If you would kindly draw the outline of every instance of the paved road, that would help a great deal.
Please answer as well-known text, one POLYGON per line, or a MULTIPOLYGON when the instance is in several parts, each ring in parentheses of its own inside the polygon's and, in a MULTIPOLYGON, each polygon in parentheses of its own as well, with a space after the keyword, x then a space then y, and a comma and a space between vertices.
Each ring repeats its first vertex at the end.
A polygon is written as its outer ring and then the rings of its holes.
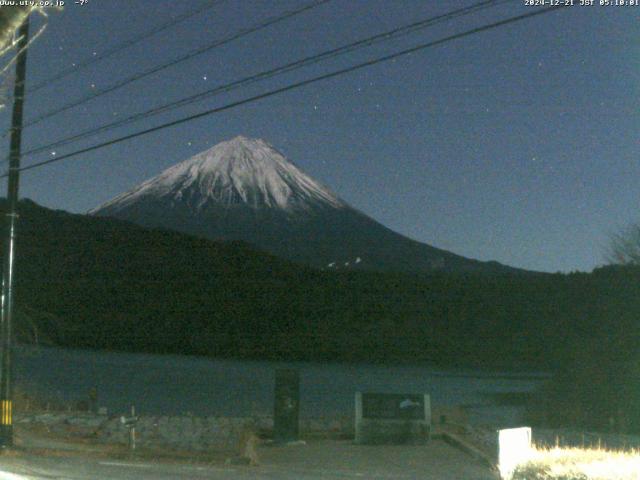
POLYGON ((261 465, 257 467, 175 463, 166 462, 113 460, 52 456, 38 456, 22 453, 16 456, 0 456, 0 480, 93 480, 97 479, 114 480, 188 479, 229 480, 263 480, 270 479, 293 480, 348 480, 352 479, 391 480, 496 480, 496 475, 483 465, 466 454, 440 441, 435 440, 426 446, 360 446, 344 441, 316 441, 305 445, 286 447, 264 447, 260 448, 261 465))

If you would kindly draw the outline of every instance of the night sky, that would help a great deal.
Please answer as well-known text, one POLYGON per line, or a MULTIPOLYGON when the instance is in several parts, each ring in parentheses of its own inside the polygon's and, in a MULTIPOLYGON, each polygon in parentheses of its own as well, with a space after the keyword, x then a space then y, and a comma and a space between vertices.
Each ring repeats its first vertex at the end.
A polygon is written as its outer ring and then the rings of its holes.
MULTIPOLYGON (((38 169, 22 173, 21 194, 45 206, 82 213, 172 165, 235 135, 263 138, 352 205, 387 226, 414 239, 473 258, 541 271, 588 271, 605 262, 604 254, 610 234, 639 219, 640 167, 640 6, 596 6, 564 9, 439 46, 38 169)), ((92 127, 390 29, 475 3, 468 1, 376 0, 335 0, 141 80, 25 130, 23 147, 25 151, 92 127)), ((255 24, 301 6, 311 0, 224 0, 202 13, 26 97, 26 120, 255 24)), ((75 64, 207 3, 201 0, 90 0, 82 7, 69 0, 63 12, 49 12, 47 29, 28 52, 28 88, 75 64)), ((25 165, 347 66, 537 8, 517 0, 244 88, 24 160, 25 165)), ((0 113, 2 131, 9 127, 10 107, 0 113)), ((45 22, 42 18, 33 18, 32 32, 45 22)), ((3 156, 9 151, 5 137, 3 156)))

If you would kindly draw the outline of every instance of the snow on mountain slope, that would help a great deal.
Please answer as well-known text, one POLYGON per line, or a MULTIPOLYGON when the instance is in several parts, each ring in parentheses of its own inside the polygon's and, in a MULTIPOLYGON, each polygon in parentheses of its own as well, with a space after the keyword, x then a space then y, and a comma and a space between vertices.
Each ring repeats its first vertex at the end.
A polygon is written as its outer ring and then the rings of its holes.
POLYGON ((429 272, 436 270, 498 272, 514 270, 493 262, 479 262, 410 239, 389 229, 344 202, 328 189, 308 176, 265 141, 240 136, 220 144, 172 167, 89 212, 94 215, 116 217, 145 227, 170 229, 210 239, 242 240, 280 257, 321 268, 332 269, 364 269, 388 271, 429 272))
POLYGON ((279 208, 285 210, 307 209, 311 205, 320 203, 340 209, 346 205, 328 189, 305 174, 270 145, 262 140, 239 136, 231 140, 220 143, 212 148, 174 166, 123 194, 89 212, 94 213, 107 211, 112 213, 150 197, 152 198, 187 203, 195 213, 211 203, 224 206, 242 204, 255 209, 266 208, 279 208))

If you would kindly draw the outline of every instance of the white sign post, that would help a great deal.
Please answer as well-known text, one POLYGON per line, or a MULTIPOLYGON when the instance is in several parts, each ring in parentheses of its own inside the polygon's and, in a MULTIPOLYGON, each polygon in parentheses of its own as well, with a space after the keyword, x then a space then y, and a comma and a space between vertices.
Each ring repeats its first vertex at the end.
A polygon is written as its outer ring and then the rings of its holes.
POLYGON ((531 441, 532 435, 530 427, 520 427, 522 428, 503 429, 498 431, 498 453, 499 467, 501 478, 505 480, 510 480, 517 466, 531 458, 531 441))

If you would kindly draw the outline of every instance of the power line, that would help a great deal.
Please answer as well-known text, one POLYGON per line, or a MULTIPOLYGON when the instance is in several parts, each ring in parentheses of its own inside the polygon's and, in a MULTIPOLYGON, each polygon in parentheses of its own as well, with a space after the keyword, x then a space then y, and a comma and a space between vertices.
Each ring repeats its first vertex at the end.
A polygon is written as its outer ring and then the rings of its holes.
MULTIPOLYGON (((182 118, 140 131, 72 152, 56 158, 39 162, 20 168, 20 171, 30 170, 54 163, 86 153, 181 124, 250 103, 277 95, 325 80, 333 78, 406 55, 462 38, 551 12, 564 8, 564 4, 537 10, 524 14, 512 17, 446 37, 368 61, 292 84, 261 94, 182 118)), ((8 173, 4 173, 0 178, 6 177, 8 173)))
POLYGON ((207 45, 194 50, 189 53, 169 62, 156 66, 144 71, 122 80, 110 86, 43 114, 30 121, 25 123, 25 128, 39 123, 46 119, 92 100, 101 96, 119 89, 134 82, 200 55, 220 46, 224 45, 242 37, 270 26, 327 3, 332 0, 314 0, 314 1, 300 8, 285 13, 276 17, 272 17, 253 26, 243 29, 236 33, 207 45))
POLYGON ((193 11, 177 16, 147 32, 141 34, 130 39, 115 45, 98 55, 91 56, 74 64, 73 66, 63 70, 28 89, 26 93, 33 93, 62 79, 80 70, 109 57, 147 39, 157 34, 212 8, 225 0, 209 0, 205 5, 193 11))
POLYGON ((174 109, 188 105, 206 98, 210 98, 218 94, 228 92, 252 83, 296 70, 341 55, 379 43, 404 36, 441 22, 446 21, 504 3, 510 2, 515 0, 485 0, 471 6, 451 11, 447 13, 425 19, 356 41, 341 47, 332 49, 265 71, 240 79, 170 103, 159 106, 101 126, 83 131, 69 137, 44 145, 32 149, 24 153, 24 156, 32 155, 85 138, 174 109))

